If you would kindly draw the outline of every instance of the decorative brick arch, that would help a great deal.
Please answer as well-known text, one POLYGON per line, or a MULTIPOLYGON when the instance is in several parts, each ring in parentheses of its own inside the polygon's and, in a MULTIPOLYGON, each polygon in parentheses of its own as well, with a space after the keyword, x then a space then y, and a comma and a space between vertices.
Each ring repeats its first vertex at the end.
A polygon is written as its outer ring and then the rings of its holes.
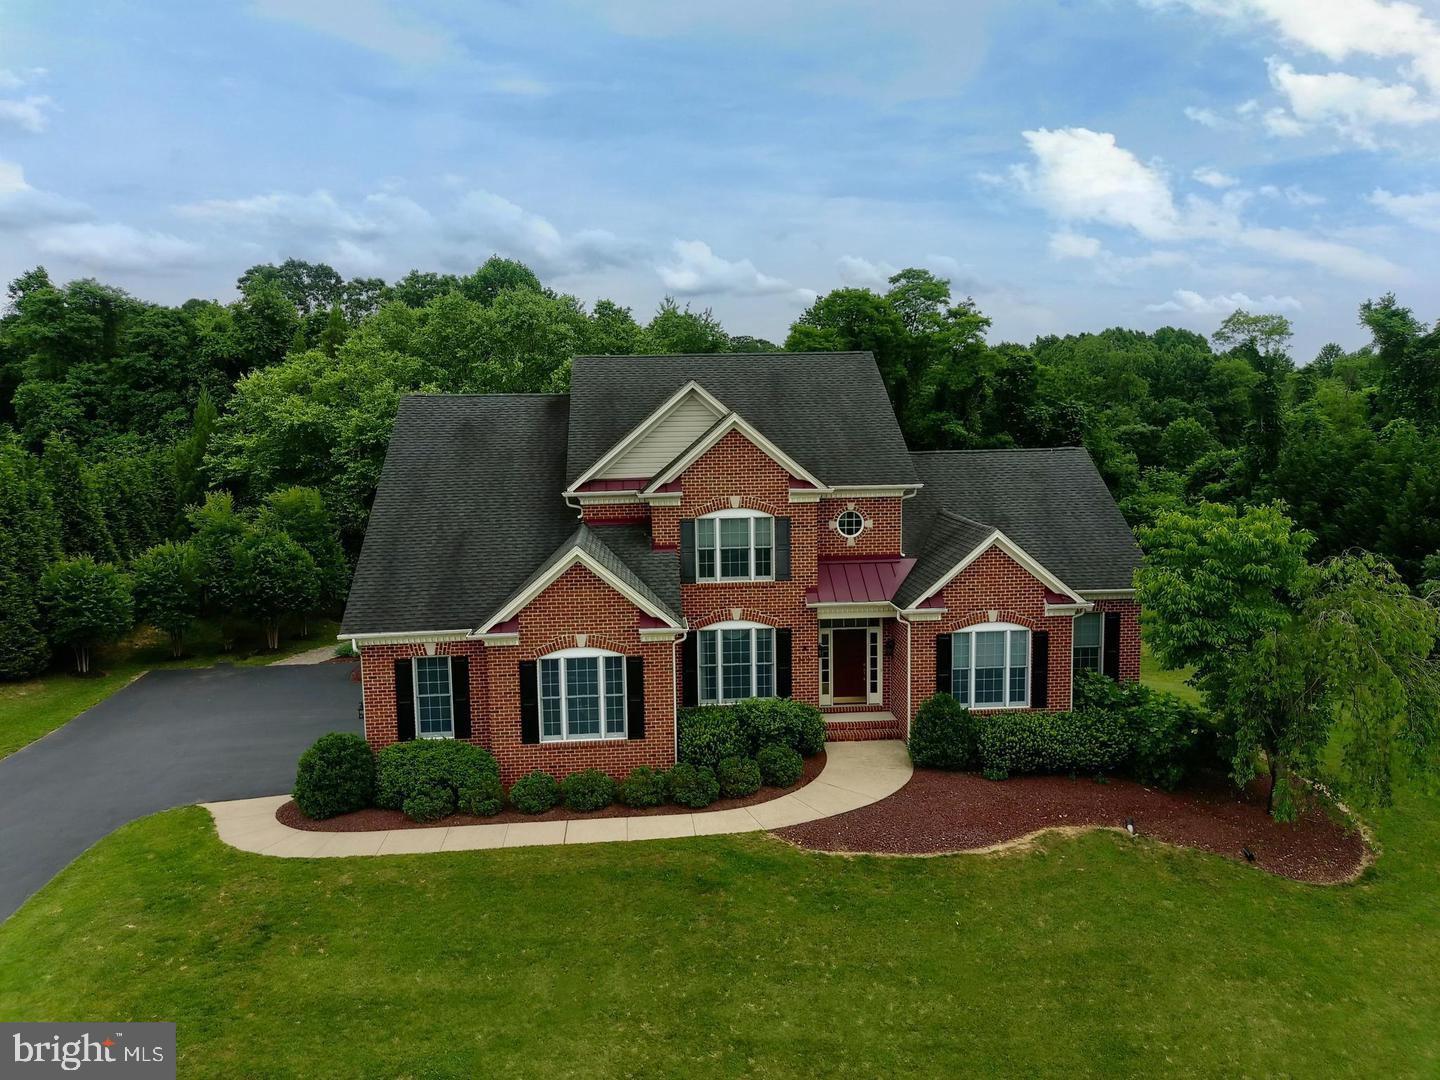
POLYGON ((691 619, 691 630, 700 630, 713 623, 729 621, 744 621, 782 628, 790 625, 786 618, 751 608, 740 606, 741 615, 739 620, 734 620, 735 604, 691 619))
POLYGON ((606 650, 624 655, 634 652, 634 646, 623 643, 616 639, 602 635, 588 633, 582 632, 562 634, 553 637, 543 644, 526 649, 517 655, 526 660, 533 660, 564 649, 581 648, 606 650), (585 633, 586 641, 584 646, 578 645, 578 633, 585 633))
POLYGON ((1042 621, 1017 611, 1005 609, 982 609, 962 613, 958 617, 958 621, 953 621, 953 617, 945 621, 946 632, 959 631, 975 626, 990 623, 1009 623, 1033 630, 1042 630, 1047 628, 1042 621), (995 618, 990 618, 993 610, 995 618))
POLYGON ((738 506, 735 506, 731 496, 718 496, 695 505, 693 516, 698 518, 720 511, 732 509, 745 509, 776 516, 785 516, 789 511, 789 503, 782 506, 772 501, 741 495, 738 499, 738 506))

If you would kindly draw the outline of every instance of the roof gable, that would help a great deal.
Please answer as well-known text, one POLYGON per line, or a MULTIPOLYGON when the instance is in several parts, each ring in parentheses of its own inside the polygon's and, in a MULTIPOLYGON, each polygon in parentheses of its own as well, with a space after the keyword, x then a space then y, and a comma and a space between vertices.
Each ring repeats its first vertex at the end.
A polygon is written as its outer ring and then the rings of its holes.
POLYGON ((644 489, 644 493, 649 494, 660 490, 680 478, 687 469, 712 449, 728 434, 735 432, 748 441, 783 469, 794 479, 798 479, 815 488, 826 488, 823 483, 736 413, 730 413, 717 421, 655 474, 652 480, 644 489))
POLYGON ((577 490, 588 482, 649 478, 687 448, 730 410, 692 379, 621 439, 575 481, 577 490))
POLYGON ((1066 602, 1084 603, 1078 593, 1034 558, 1003 532, 961 516, 944 511, 931 544, 905 583, 896 601, 906 608, 917 608, 941 592, 987 551, 997 548, 1049 590, 1064 597, 1066 602))

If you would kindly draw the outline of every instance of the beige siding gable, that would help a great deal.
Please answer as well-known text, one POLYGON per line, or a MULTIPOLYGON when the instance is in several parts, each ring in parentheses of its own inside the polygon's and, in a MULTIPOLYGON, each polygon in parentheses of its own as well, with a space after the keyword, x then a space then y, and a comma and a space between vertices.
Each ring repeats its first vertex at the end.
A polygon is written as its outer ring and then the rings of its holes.
POLYGON ((649 478, 690 446, 715 424, 721 414, 697 394, 691 393, 681 400, 640 439, 606 466, 598 475, 601 479, 649 478))

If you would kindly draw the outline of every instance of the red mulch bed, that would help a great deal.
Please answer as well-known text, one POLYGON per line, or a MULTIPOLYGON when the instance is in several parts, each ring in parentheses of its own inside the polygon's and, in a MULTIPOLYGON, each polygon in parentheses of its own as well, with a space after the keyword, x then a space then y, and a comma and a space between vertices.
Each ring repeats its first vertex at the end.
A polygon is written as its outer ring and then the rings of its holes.
POLYGON ((1313 805, 1293 824, 1278 824, 1265 813, 1266 779, 1241 794, 1219 779, 1170 794, 1124 780, 1098 781, 1060 777, 1020 777, 1001 782, 988 781, 977 775, 918 768, 907 786, 882 801, 845 814, 778 830, 778 835, 802 847, 825 851, 921 855, 984 849, 1051 827, 1098 826, 1122 827, 1133 817, 1138 833, 1170 843, 1194 847, 1244 862, 1242 847, 1254 852, 1256 865, 1275 874, 1305 882, 1334 883, 1352 878, 1365 863, 1367 847, 1359 831, 1334 821, 1322 805, 1313 805))
MULTIPOLYGON (((508 808, 497 815, 486 817, 464 814, 455 814, 433 822, 420 823, 411 820, 400 811, 372 808, 321 820, 309 819, 291 800, 278 807, 275 817, 285 826, 304 831, 350 832, 521 822, 577 820, 638 816, 651 816, 691 812, 686 808, 668 804, 653 808, 633 809, 616 803, 601 811, 580 813, 557 807, 540 814, 527 814, 508 808)), ((706 807, 706 811, 731 809, 766 802, 797 790, 812 781, 824 769, 826 757, 824 751, 804 760, 804 769, 800 782, 789 788, 762 787, 755 795, 742 798, 722 798, 706 807)))

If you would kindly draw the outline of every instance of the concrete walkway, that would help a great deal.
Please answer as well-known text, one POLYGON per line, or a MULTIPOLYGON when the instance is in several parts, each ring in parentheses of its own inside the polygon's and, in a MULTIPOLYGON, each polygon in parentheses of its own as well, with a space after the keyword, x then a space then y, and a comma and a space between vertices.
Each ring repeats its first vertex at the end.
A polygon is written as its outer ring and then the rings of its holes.
POLYGON ((336 648, 341 643, 337 642, 308 650, 274 661, 270 666, 290 666, 313 665, 324 663, 334 658, 336 648))
POLYGON ((897 741, 827 743, 827 765, 814 781, 795 791, 766 802, 736 809, 661 815, 419 828, 363 832, 317 832, 292 829, 276 820, 275 812, 290 796, 278 796, 203 804, 213 815, 220 838, 237 849, 271 856, 300 858, 403 854, 509 847, 627 841, 749 832, 782 828, 859 809, 895 793, 910 779, 912 769, 904 743, 897 741))

